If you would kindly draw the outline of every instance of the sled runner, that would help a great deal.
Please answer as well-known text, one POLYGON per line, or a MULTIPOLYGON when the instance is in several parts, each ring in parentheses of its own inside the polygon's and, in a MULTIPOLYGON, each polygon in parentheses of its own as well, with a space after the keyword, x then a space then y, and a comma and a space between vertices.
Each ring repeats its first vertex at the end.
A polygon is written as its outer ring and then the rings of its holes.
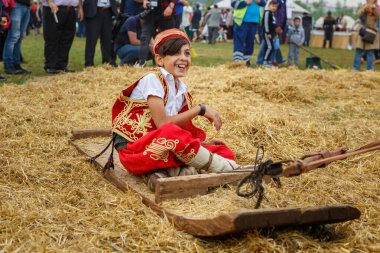
MULTIPOLYGON (((103 167, 107 163, 109 151, 96 159, 94 163, 100 173, 109 181, 121 190, 126 191, 131 190, 140 195, 144 204, 149 207, 161 216, 166 216, 178 229, 195 236, 211 237, 224 235, 252 229, 261 228, 292 226, 300 226, 320 224, 327 224, 347 221, 359 218, 361 214, 357 208, 347 205, 341 205, 321 206, 310 208, 270 208, 250 210, 246 209, 222 214, 215 217, 207 218, 200 218, 182 215, 173 210, 162 208, 158 203, 165 200, 175 198, 183 198, 207 194, 209 189, 237 181, 247 176, 251 172, 220 174, 206 174, 166 178, 158 179, 155 193, 151 193, 141 177, 129 174, 122 166, 118 160, 117 153, 114 157, 115 168, 103 171, 103 167)), ((93 143, 85 144, 79 144, 76 140, 84 138, 104 137, 111 136, 111 130, 90 130, 74 131, 70 142, 79 152, 88 157, 92 157, 104 148, 105 146, 93 143)))

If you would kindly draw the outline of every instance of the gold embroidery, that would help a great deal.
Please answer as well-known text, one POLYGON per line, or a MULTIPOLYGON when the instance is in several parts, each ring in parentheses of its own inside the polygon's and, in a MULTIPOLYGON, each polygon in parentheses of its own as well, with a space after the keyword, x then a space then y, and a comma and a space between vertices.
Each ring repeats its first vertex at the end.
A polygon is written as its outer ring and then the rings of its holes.
POLYGON ((132 114, 130 113, 133 108, 138 107, 143 107, 145 105, 131 102, 127 102, 122 112, 120 112, 113 122, 113 128, 122 132, 126 136, 129 141, 136 141, 140 138, 136 135, 145 135, 149 132, 147 128, 153 128, 150 122, 151 118, 150 110, 148 108, 144 109, 142 115, 135 115, 138 117, 135 119, 131 119, 132 114), (127 131, 123 126, 126 125, 130 126, 132 131, 127 131))
POLYGON ((186 145, 186 146, 183 150, 176 152, 176 157, 181 161, 186 164, 190 164, 188 163, 194 159, 196 155, 194 149, 191 149, 189 153, 188 154, 184 154, 184 150, 186 149, 188 145, 186 145))
POLYGON ((152 143, 151 144, 146 146, 146 150, 143 153, 143 155, 147 155, 149 151, 151 153, 150 158, 154 160, 163 160, 164 162, 168 162, 169 152, 174 150, 179 142, 179 140, 178 139, 174 140, 168 140, 165 138, 159 138, 157 139, 153 139, 152 143))

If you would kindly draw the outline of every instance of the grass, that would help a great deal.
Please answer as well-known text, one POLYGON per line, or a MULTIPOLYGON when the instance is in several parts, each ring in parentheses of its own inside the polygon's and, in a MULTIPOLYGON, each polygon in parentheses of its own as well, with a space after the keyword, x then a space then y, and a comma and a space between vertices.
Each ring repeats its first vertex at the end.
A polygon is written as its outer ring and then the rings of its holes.
MULTIPOLYGON (((27 80, 36 76, 47 76, 43 69, 44 63, 44 42, 42 36, 34 36, 32 35, 25 38, 22 45, 22 50, 25 61, 23 67, 32 71, 33 73, 27 76, 13 76, 7 75, 8 81, 4 83, 24 84, 27 80)), ((206 43, 193 43, 193 46, 198 56, 193 59, 193 65, 202 66, 214 66, 232 62, 232 51, 233 45, 230 41, 226 43, 219 43, 212 46, 206 43)), ((353 51, 337 49, 329 49, 311 48, 312 51, 321 58, 326 60, 343 68, 351 69, 352 67, 354 53, 353 51)), ((82 70, 84 66, 84 57, 85 39, 81 38, 75 38, 73 45, 70 52, 69 67, 78 71, 82 70)), ((300 69, 305 68, 306 57, 310 54, 301 49, 300 54, 300 69)), ((101 63, 100 43, 98 42, 95 58, 95 65, 100 65, 101 63)), ((287 45, 282 45, 281 47, 284 58, 287 58, 288 49, 287 45)), ((329 68, 327 64, 323 63, 323 68, 329 68)), ((257 53, 258 45, 255 45, 255 53, 257 53)), ((256 55, 254 55, 252 62, 256 61, 256 55)), ((376 70, 380 70, 380 66, 376 66, 376 70)))

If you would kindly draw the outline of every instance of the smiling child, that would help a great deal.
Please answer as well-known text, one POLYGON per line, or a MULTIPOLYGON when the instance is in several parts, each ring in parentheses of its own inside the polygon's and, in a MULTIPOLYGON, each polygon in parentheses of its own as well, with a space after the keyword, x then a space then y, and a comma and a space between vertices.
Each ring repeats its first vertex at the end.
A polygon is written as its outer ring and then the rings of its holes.
POLYGON ((115 137, 114 144, 119 153, 120 161, 127 171, 133 174, 148 174, 150 188, 154 190, 154 181, 158 178, 173 176, 196 174, 202 171, 219 173, 233 170, 239 166, 234 162, 234 154, 226 145, 223 139, 214 139, 205 143, 206 133, 192 124, 192 119, 198 116, 203 116, 213 123, 218 132, 222 126, 222 120, 219 113, 211 107, 204 105, 193 105, 191 96, 187 87, 179 78, 186 76, 191 65, 190 48, 190 41, 185 33, 177 29, 172 29, 159 33, 156 37, 154 45, 155 58, 156 62, 160 67, 156 73, 149 73, 121 92, 112 109, 112 126, 115 137))

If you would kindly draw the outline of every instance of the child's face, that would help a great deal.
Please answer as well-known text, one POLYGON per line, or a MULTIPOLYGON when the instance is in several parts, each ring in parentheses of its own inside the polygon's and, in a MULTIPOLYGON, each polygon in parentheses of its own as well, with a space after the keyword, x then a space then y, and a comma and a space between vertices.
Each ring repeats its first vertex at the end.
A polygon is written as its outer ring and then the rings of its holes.
POLYGON ((270 3, 269 8, 271 12, 276 12, 277 10, 277 4, 271 4, 270 3))
POLYGON ((158 65, 166 69, 169 73, 173 75, 175 79, 182 78, 180 77, 185 77, 189 68, 191 64, 190 47, 188 44, 184 44, 186 45, 183 45, 178 53, 174 55, 168 55, 164 56, 156 55, 156 61, 158 65))
POLYGON ((300 26, 300 22, 301 23, 299 19, 295 19, 294 23, 297 28, 300 26))

